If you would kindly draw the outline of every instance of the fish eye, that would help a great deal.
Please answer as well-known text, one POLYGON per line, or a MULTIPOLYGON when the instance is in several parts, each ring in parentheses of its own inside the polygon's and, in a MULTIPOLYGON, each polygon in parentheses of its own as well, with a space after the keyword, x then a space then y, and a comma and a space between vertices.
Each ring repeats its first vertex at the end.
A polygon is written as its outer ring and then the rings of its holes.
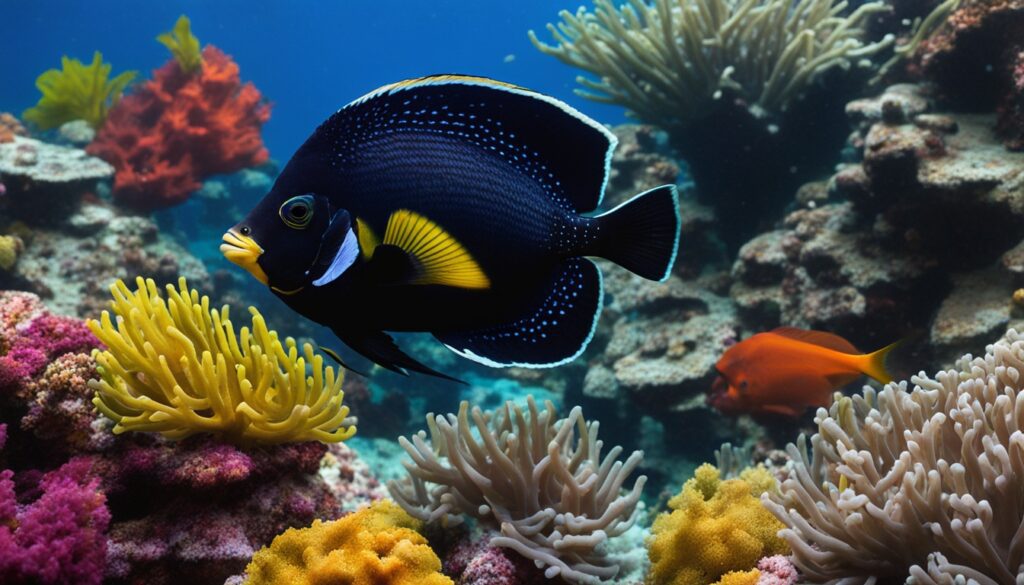
POLYGON ((739 384, 739 390, 742 391, 746 391, 749 385, 748 380, 741 380, 739 384))
POLYGON ((279 215, 284 223, 289 227, 296 229, 304 229, 309 225, 313 215, 313 196, 308 194, 294 197, 286 201, 279 209, 279 215))

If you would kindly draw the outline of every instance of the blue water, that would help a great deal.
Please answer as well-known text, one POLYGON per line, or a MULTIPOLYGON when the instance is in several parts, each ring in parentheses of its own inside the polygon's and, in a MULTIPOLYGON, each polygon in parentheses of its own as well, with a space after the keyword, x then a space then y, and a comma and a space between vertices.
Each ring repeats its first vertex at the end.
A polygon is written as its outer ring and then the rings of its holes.
POLYGON ((435 73, 454 72, 488 76, 523 85, 562 99, 605 123, 623 122, 622 109, 590 103, 572 94, 576 71, 535 50, 525 32, 532 27, 547 41, 546 23, 556 20, 559 9, 576 10, 581 0, 438 0, 422 1, 400 0, 279 0, 254 2, 239 0, 157 2, 145 0, 0 0, 0 70, 3 76, 0 110, 19 114, 39 99, 33 81, 42 71, 59 65, 62 54, 86 61, 99 49, 116 73, 128 69, 140 70, 142 79, 169 58, 168 51, 153 38, 169 29, 182 12, 191 18, 193 31, 203 44, 212 43, 234 57, 240 66, 243 80, 252 81, 273 104, 272 118, 262 131, 272 157, 285 161, 322 120, 346 103, 375 88, 400 79, 435 73))

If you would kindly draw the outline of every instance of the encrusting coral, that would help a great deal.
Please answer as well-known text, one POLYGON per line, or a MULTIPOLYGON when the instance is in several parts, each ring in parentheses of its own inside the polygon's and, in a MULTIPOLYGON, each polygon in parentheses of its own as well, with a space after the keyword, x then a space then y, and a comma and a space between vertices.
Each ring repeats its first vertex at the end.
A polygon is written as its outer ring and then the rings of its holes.
POLYGON ((101 52, 95 51, 91 64, 87 65, 76 59, 62 57, 62 70, 49 69, 37 78, 36 85, 42 95, 37 105, 23 112, 23 118, 44 130, 48 130, 74 120, 84 120, 95 128, 100 126, 106 118, 109 110, 118 103, 124 90, 135 77, 138 72, 126 71, 110 79, 111 65, 103 62, 101 52))
POLYGON ((954 583, 963 578, 981 585, 1014 585, 1024 573, 1024 399, 1024 336, 1011 329, 1002 340, 988 346, 983 357, 964 356, 954 368, 930 378, 923 373, 877 392, 867 386, 861 394, 837 400, 830 409, 817 412, 818 433, 812 436, 810 455, 803 438, 787 448, 796 465, 778 493, 764 497, 765 505, 787 526, 780 534, 793 548, 793 561, 807 582, 871 583, 910 579, 921 585, 954 583))
POLYGON ((441 561, 417 530, 423 525, 392 502, 383 500, 331 522, 316 521, 309 528, 288 530, 274 539, 271 545, 257 552, 247 568, 246 585, 346 583, 356 585, 384 583, 392 585, 452 585, 453 581, 440 573, 441 561))
POLYGON ((176 440, 198 433, 212 433, 235 443, 276 443, 306 441, 338 442, 350 438, 355 432, 343 402, 342 379, 307 342, 300 353, 293 338, 281 342, 256 309, 252 307, 252 330, 244 326, 237 335, 225 305, 220 311, 209 308, 209 298, 188 287, 183 277, 176 288, 168 284, 166 301, 153 280, 138 278, 133 292, 120 280, 111 287, 114 321, 106 310, 98 321, 89 320, 89 327, 108 349, 95 354, 101 379, 89 384, 96 390, 95 407, 115 422, 114 433, 129 431, 155 432, 176 440))
POLYGON ((709 464, 704 464, 696 470, 694 477, 684 484, 682 491, 668 502, 672 511, 656 517, 648 545, 651 565, 646 581, 648 585, 705 585, 715 582, 726 584, 756 583, 760 575, 756 567, 763 557, 787 552, 786 543, 775 534, 783 527, 762 505, 758 498, 764 493, 772 493, 777 489, 774 477, 764 468, 747 468, 737 479, 721 480, 719 470, 709 464))
POLYGON ((388 488, 393 498, 411 515, 426 522, 443 522, 448 526, 461 523, 465 514, 500 528, 501 535, 490 539, 490 545, 511 549, 545 568, 548 578, 560 577, 571 583, 595 583, 615 577, 620 568, 604 558, 602 546, 608 538, 621 535, 633 525, 646 476, 639 476, 628 493, 619 493, 626 480, 642 460, 642 452, 634 452, 624 462, 618 460, 622 447, 614 447, 602 458, 602 442, 597 439, 598 422, 586 422, 579 407, 574 408, 566 419, 558 419, 553 403, 547 401, 542 411, 529 395, 526 413, 511 401, 489 414, 462 401, 458 414, 427 416, 430 437, 424 432, 399 440, 413 462, 403 462, 410 476, 402 482, 389 481, 388 488))

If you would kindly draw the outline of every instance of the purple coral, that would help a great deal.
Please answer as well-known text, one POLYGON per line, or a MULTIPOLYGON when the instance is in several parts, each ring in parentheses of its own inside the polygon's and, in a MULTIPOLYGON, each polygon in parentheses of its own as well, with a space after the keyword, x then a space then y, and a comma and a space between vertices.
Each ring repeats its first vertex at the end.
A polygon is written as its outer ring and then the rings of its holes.
POLYGON ((465 539, 456 544, 443 561, 443 572, 453 578, 458 585, 538 585, 547 582, 543 572, 530 561, 507 549, 486 545, 490 538, 481 538, 474 541, 465 539))
POLYGON ((38 487, 42 495, 35 501, 23 507, 17 506, 13 472, 9 470, 0 471, 0 581, 12 584, 25 583, 56 584, 60 583, 99 584, 103 580, 106 564, 106 532, 110 519, 105 496, 97 490, 98 481, 89 478, 87 469, 79 465, 63 467, 45 476, 38 487))

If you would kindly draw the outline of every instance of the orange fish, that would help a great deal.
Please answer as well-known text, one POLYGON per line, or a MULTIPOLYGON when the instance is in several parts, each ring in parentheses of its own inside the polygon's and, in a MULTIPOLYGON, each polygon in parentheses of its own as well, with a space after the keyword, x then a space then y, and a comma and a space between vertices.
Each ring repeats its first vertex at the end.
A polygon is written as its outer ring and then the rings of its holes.
POLYGON ((865 375, 885 384, 893 380, 885 366, 885 358, 898 342, 870 354, 862 354, 847 340, 830 333, 783 327, 770 332, 757 334, 729 348, 715 365, 720 375, 708 396, 708 403, 726 414, 757 413, 774 413, 796 417, 810 407, 829 406, 833 391, 865 375))

